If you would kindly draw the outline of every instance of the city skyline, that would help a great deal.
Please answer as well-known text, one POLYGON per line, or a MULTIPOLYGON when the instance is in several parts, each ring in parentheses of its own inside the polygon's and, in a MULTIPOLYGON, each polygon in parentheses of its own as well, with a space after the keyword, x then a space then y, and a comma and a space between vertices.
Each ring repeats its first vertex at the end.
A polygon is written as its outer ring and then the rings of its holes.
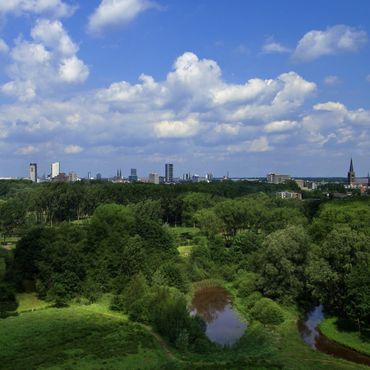
POLYGON ((357 173, 366 175, 370 168, 370 66, 369 27, 370 4, 367 0, 299 3, 291 0, 277 2, 271 0, 246 2, 242 0, 221 1, 201 0, 174 2, 163 0, 93 0, 86 2, 75 0, 54 0, 27 7, 27 2, 16 0, 0 3, 0 177, 23 177, 28 171, 28 163, 38 163, 38 175, 47 174, 50 163, 60 161, 65 168, 75 171, 85 177, 88 172, 109 176, 122 167, 128 177, 130 168, 137 168, 140 174, 163 173, 163 163, 175 163, 177 176, 190 171, 203 175, 210 171, 219 177, 229 172, 234 177, 261 177, 270 172, 288 173, 294 176, 342 176, 351 156, 355 160, 357 173))

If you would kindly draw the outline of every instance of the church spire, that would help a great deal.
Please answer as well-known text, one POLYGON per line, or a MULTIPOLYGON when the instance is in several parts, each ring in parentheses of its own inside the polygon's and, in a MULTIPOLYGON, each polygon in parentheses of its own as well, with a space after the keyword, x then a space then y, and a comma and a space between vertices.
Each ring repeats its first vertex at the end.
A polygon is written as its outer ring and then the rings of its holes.
POLYGON ((353 186, 354 186, 356 181, 354 169, 353 164, 352 158, 351 157, 349 172, 348 170, 347 179, 347 184, 352 187, 353 186))
POLYGON ((351 157, 350 166, 349 172, 354 172, 353 163, 352 159, 351 157))

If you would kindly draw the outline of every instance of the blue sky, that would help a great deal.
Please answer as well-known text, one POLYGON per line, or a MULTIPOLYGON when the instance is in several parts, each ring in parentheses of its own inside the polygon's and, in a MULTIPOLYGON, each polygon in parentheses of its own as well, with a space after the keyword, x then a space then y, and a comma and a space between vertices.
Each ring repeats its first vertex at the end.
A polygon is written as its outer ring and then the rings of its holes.
POLYGON ((354 158, 355 169, 359 175, 365 175, 370 168, 370 63, 369 32, 370 2, 366 0, 347 1, 333 0, 322 1, 168 0, 1 0, 0 5, 0 176, 25 176, 29 162, 38 162, 41 174, 48 173, 50 162, 60 160, 63 172, 74 170, 84 177, 88 171, 110 176, 120 167, 127 176, 131 167, 138 168, 139 177, 154 171, 163 173, 165 161, 174 162, 177 177, 186 172, 204 174, 209 171, 220 177, 228 171, 234 176, 262 176, 269 172, 284 172, 296 176, 330 176, 345 175, 350 157, 354 158))

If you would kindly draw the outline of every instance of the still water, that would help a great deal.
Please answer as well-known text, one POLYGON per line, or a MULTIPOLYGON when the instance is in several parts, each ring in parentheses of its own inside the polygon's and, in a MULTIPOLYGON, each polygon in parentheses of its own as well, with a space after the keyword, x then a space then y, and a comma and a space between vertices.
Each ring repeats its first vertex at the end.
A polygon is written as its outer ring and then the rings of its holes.
POLYGON ((306 314, 305 320, 298 321, 298 329, 304 341, 313 348, 330 355, 360 364, 370 365, 370 357, 359 353, 341 345, 332 342, 320 333, 318 326, 324 318, 324 313, 323 306, 319 305, 306 314))
POLYGON ((200 316, 206 322, 206 335, 211 341, 224 346, 231 346, 241 337, 247 328, 247 324, 243 322, 240 316, 232 307, 230 295, 226 290, 220 287, 206 287, 200 289, 195 292, 192 302, 192 314, 200 316))

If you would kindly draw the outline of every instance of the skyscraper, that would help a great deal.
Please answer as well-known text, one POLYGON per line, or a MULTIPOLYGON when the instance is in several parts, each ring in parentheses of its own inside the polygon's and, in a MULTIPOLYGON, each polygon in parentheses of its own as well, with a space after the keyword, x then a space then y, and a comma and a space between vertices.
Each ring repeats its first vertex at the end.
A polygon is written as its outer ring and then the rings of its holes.
POLYGON ((165 166, 165 182, 168 183, 173 183, 173 164, 171 163, 166 163, 165 166))
POLYGON ((32 182, 37 183, 37 164, 35 163, 30 163, 29 170, 29 177, 32 182))
POLYGON ((349 186, 351 186, 355 185, 356 179, 353 164, 352 158, 351 157, 349 172, 348 170, 347 178, 347 182, 349 186))
POLYGON ((159 174, 155 173, 150 173, 149 176, 149 180, 148 178, 149 183, 157 184, 161 183, 160 182, 159 174))
POLYGON ((51 178, 53 178, 59 175, 60 173, 60 162, 54 162, 53 164, 52 162, 51 169, 51 178))
POLYGON ((137 173, 137 169, 131 168, 129 179, 130 182, 136 182, 138 179, 137 173))

